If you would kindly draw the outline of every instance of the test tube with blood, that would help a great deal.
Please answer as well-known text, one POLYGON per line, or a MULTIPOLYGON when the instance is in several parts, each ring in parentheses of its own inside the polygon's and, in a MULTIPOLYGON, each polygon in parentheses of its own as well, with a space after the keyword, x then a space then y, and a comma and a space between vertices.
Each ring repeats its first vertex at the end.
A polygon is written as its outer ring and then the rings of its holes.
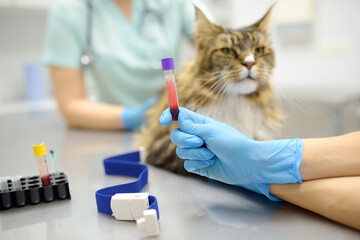
POLYGON ((165 58, 161 59, 162 66, 162 70, 163 70, 166 83, 167 92, 168 96, 168 100, 170 109, 172 116, 172 120, 176 122, 178 118, 179 108, 177 93, 175 79, 174 68, 175 70, 173 58, 169 57, 170 58, 165 58))
POLYGON ((48 169, 47 164, 46 153, 46 149, 44 143, 42 143, 38 145, 33 145, 33 148, 35 156, 37 160, 38 165, 41 179, 42 183, 43 186, 47 186, 51 185, 50 175, 48 169))

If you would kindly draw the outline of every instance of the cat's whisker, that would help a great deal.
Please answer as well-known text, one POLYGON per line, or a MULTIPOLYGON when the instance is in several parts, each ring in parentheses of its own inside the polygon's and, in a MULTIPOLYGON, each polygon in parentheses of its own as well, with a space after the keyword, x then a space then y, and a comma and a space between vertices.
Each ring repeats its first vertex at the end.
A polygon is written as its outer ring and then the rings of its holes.
MULTIPOLYGON (((206 95, 202 95, 199 97, 187 107, 191 109, 195 106, 198 107, 196 104, 205 97, 206 97, 206 95)), ((196 110, 195 108, 194 110, 196 110)))
MULTIPOLYGON (((219 103, 224 100, 224 99, 226 95, 227 94, 224 94, 227 88, 231 83, 231 81, 226 81, 223 85, 223 87, 217 91, 217 92, 219 96, 216 102, 216 103, 219 102, 219 103)), ((217 107, 217 112, 220 111, 220 109, 221 108, 217 107)), ((217 114, 219 113, 215 113, 217 114)))
POLYGON ((226 83, 224 88, 223 89, 219 94, 220 94, 220 98, 219 98, 218 102, 222 105, 221 108, 218 105, 217 109, 217 113, 216 113, 218 116, 218 112, 222 110, 220 109, 223 109, 224 109, 226 102, 225 100, 228 98, 225 98, 229 95, 225 94, 224 94, 229 85, 231 85, 231 82, 230 81, 226 83))
POLYGON ((271 70, 272 69, 257 69, 257 72, 269 72, 270 74, 271 70))
POLYGON ((217 83, 213 84, 210 88, 209 86, 209 91, 211 91, 212 90, 225 80, 225 78, 221 78, 219 79, 218 79, 217 83))
POLYGON ((211 81, 218 79, 218 77, 216 76, 209 79, 205 78, 194 78, 195 80, 202 81, 208 81, 206 82, 211 81))
POLYGON ((199 72, 204 72, 202 73, 210 74, 210 72, 200 69, 199 72))
POLYGON ((224 94, 227 88, 230 84, 231 84, 233 83, 229 81, 229 83, 228 81, 225 85, 225 88, 221 91, 223 92, 219 92, 220 95, 227 95, 225 94, 224 94))
POLYGON ((267 75, 265 76, 270 77, 272 75, 271 72, 265 71, 259 71, 258 70, 257 75, 267 75))
POLYGON ((222 76, 223 73, 221 72, 219 72, 215 74, 209 74, 213 76, 214 76, 218 78, 222 76))
MULTIPOLYGON (((215 103, 217 103, 221 97, 222 97, 220 93, 225 89, 228 83, 224 81, 224 84, 220 85, 215 89, 212 90, 217 93, 217 94, 221 96, 219 97, 213 98, 210 103, 208 108, 207 111, 206 115, 209 116, 210 113, 213 109, 214 102, 215 103)), ((219 110, 216 108, 216 109, 214 108, 215 110, 219 110)))
MULTIPOLYGON (((302 98, 298 96, 294 90, 289 88, 288 85, 287 85, 282 82, 277 82, 277 85, 283 87, 281 88, 286 91, 279 92, 278 87, 275 92, 277 98, 281 100, 290 105, 291 108, 300 110, 301 111, 308 116, 310 116, 314 113, 313 110, 308 102, 307 102, 302 98), (288 92, 285 96, 284 92, 288 92)), ((300 84, 298 88, 301 88, 300 84)), ((293 84, 297 84, 299 83, 295 83, 293 84)))
POLYGON ((221 71, 217 71, 209 73, 210 74, 218 74, 222 72, 224 70, 219 70, 221 71))
POLYGON ((257 72, 260 73, 269 73, 270 74, 271 73, 271 69, 257 69, 257 72))
POLYGON ((210 82, 215 80, 219 80, 216 78, 211 80, 210 80, 203 83, 198 89, 199 90, 209 83, 210 82))
POLYGON ((240 69, 225 69, 221 72, 231 72, 229 73, 236 72, 240 72, 240 69))
POLYGON ((226 82, 224 82, 221 86, 221 84, 217 86, 217 87, 213 89, 213 92, 217 93, 215 94, 219 94, 219 93, 226 84, 226 82))
POLYGON ((283 83, 282 82, 278 82, 277 85, 279 86, 281 85, 284 90, 288 92, 290 92, 289 96, 283 97, 282 96, 283 92, 281 92, 280 93, 279 88, 278 86, 275 92, 275 93, 277 97, 285 100, 285 102, 287 102, 292 108, 296 108, 295 105, 296 104, 294 100, 294 96, 295 95, 291 94, 291 91, 288 87, 287 85, 283 85, 283 83))
MULTIPOLYGON (((223 97, 224 99, 225 94, 223 94, 227 87, 230 83, 231 82, 224 82, 224 84, 216 90, 213 90, 220 96, 216 98, 213 98, 208 108, 207 115, 209 115, 209 112, 213 111, 213 106, 214 104, 218 104, 223 97)), ((217 108, 214 108, 215 111, 216 109, 216 113, 213 114, 216 116, 217 116, 219 110, 218 106, 217 108)))
POLYGON ((214 97, 211 101, 211 103, 210 103, 208 108, 207 109, 206 116, 207 116, 211 117, 215 115, 211 114, 212 107, 215 99, 214 97))
MULTIPOLYGON (((196 106, 195 110, 196 110, 201 106, 202 106, 203 103, 205 103, 206 99, 209 98, 209 95, 202 95, 196 102, 196 103, 199 102, 201 99, 201 102, 197 105, 196 106)), ((194 107, 193 106, 195 103, 194 103, 190 105, 190 107, 194 107)))
MULTIPOLYGON (((189 106, 189 108, 198 103, 200 100, 204 98, 204 100, 205 100, 210 96, 208 95, 203 95, 201 96, 189 106)), ((217 86, 217 85, 222 84, 220 83, 224 80, 222 79, 218 79, 218 81, 217 81, 210 86, 208 90, 209 91, 213 91, 211 90, 217 86)), ((202 101, 197 107, 203 104, 205 101, 202 101)))
POLYGON ((201 71, 209 75, 216 75, 222 72, 220 71, 211 72, 205 71, 201 71))
POLYGON ((201 72, 211 75, 215 73, 216 75, 216 73, 220 73, 222 71, 209 72, 204 70, 200 70, 200 72, 201 72))
MULTIPOLYGON (((216 90, 222 85, 220 84, 224 82, 224 79, 223 78, 219 80, 218 85, 217 83, 215 87, 215 83, 210 89, 209 87, 209 91, 214 91, 215 88, 216 90)), ((197 109, 198 108, 203 105, 206 101, 207 100, 209 99, 210 95, 209 93, 208 95, 204 95, 200 98, 204 99, 197 105, 197 109)))
POLYGON ((219 78, 219 76, 227 78, 230 78, 229 74, 230 75, 234 73, 238 73, 239 71, 238 69, 230 70, 226 70, 225 68, 225 70, 214 72, 209 74, 214 75, 216 75, 216 78, 219 78))

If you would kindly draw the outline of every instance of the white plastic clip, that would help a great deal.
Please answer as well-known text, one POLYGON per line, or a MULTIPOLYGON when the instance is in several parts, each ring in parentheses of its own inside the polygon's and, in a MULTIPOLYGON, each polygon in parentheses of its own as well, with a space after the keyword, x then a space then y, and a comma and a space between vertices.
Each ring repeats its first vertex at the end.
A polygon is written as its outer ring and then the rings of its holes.
POLYGON ((110 206, 113 213, 113 216, 118 220, 136 220, 142 218, 145 210, 149 207, 149 201, 148 199, 149 193, 119 193, 112 196, 110 206))
POLYGON ((137 225, 138 229, 146 229, 147 233, 147 236, 157 236, 160 234, 159 227, 157 219, 157 211, 154 209, 148 209, 150 210, 146 210, 143 212, 144 218, 137 220, 137 225))
POLYGON ((141 163, 145 163, 146 158, 147 156, 147 152, 145 148, 146 147, 140 146, 139 149, 140 161, 141 163))

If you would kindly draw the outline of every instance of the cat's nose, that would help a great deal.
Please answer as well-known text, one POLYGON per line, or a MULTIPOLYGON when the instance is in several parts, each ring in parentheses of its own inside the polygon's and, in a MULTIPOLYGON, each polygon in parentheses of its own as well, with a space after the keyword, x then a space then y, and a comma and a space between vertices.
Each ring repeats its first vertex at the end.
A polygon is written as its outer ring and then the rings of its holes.
POLYGON ((243 62, 242 64, 248 68, 250 70, 255 63, 256 62, 243 62))
POLYGON ((246 56, 243 62, 242 61, 242 65, 246 66, 249 71, 255 63, 255 60, 253 55, 251 54, 247 56, 246 56))

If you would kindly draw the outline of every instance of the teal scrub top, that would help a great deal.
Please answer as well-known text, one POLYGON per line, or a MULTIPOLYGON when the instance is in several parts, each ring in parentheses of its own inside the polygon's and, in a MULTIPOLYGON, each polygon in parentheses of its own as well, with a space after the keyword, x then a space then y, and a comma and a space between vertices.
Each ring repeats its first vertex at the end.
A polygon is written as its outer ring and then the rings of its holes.
MULTIPOLYGON (((121 10, 112 0, 93 0, 92 49, 96 56, 95 63, 84 70, 89 72, 93 82, 97 99, 102 102, 131 106, 137 106, 146 100, 158 94, 165 84, 163 73, 159 65, 162 57, 173 57, 178 70, 179 65, 179 49, 182 36, 189 37, 193 27, 195 18, 194 7, 190 1, 184 0, 133 0, 131 20, 126 19, 121 10), (159 21, 155 13, 143 14, 152 10, 162 15, 163 22, 159 21)), ((47 65, 82 69, 80 58, 85 45, 86 33, 86 0, 54 0, 48 16, 43 55, 43 62, 47 65)))

